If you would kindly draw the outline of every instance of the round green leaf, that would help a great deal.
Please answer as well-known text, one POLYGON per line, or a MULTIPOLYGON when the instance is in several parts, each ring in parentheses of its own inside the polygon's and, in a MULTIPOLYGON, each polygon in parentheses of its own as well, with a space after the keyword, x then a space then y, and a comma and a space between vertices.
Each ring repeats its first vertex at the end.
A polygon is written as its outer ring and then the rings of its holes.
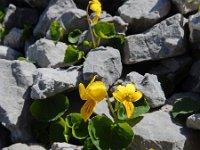
POLYGON ((73 31, 69 33, 68 37, 68 41, 73 44, 77 43, 79 39, 79 38, 82 33, 79 29, 77 29, 73 30, 73 31))
POLYGON ((71 128, 72 128, 75 123, 81 123, 83 119, 82 118, 80 114, 81 113, 69 113, 71 114, 67 115, 65 121, 66 119, 66 125, 71 128))
POLYGON ((69 102, 67 97, 59 94, 52 97, 46 98, 48 99, 38 100, 34 100, 34 101, 31 105, 30 110, 33 116, 37 119, 41 121, 46 121, 46 122, 55 120, 66 112, 69 106, 69 102))
POLYGON ((57 41, 58 41, 63 38, 63 37, 65 33, 65 31, 63 27, 61 26, 60 22, 56 21, 55 21, 51 24, 50 29, 50 35, 52 40, 57 41))
POLYGON ((73 137, 75 137, 77 139, 84 139, 88 137, 88 123, 87 123, 83 121, 80 123, 75 123, 72 128, 72 133, 73 137))
POLYGON ((55 121, 51 122, 49 131, 50 141, 51 143, 56 142, 68 142, 70 137, 70 133, 71 133, 69 128, 66 125, 64 119, 62 119, 61 117, 59 118, 55 121))
POLYGON ((96 150, 96 148, 92 142, 91 138, 89 136, 84 142, 83 149, 81 150, 96 150))
POLYGON ((102 116, 98 115, 96 116, 90 120, 88 127, 89 134, 91 139, 93 143, 99 150, 106 149, 112 150, 121 149, 127 148, 130 143, 132 142, 134 135, 131 127, 126 123, 118 123, 114 124, 110 119, 105 116, 102 116))

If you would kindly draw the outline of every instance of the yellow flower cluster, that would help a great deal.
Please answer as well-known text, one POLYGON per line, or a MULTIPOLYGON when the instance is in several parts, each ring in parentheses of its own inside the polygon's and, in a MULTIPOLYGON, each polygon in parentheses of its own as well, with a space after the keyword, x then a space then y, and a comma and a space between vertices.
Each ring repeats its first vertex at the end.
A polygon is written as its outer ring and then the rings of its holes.
MULTIPOLYGON (((81 109, 81 116, 83 117, 84 121, 87 121, 89 119, 93 112, 97 103, 104 99, 107 95, 107 93, 105 85, 102 81, 95 81, 96 76, 95 75, 86 88, 85 87, 81 82, 79 85, 79 93, 82 100, 87 100, 81 109)), ((123 104, 126 110, 126 112, 129 119, 133 113, 134 109, 133 101, 134 102, 135 102, 142 98, 142 94, 140 91, 136 91, 136 88, 134 84, 128 84, 125 86, 119 85, 117 91, 113 92, 113 95, 115 99, 123 104)))
POLYGON ((100 2, 98 1, 100 0, 93 0, 89 2, 89 7, 95 14, 95 16, 92 21, 93 21, 94 25, 95 24, 97 23, 102 11, 102 7, 100 2))

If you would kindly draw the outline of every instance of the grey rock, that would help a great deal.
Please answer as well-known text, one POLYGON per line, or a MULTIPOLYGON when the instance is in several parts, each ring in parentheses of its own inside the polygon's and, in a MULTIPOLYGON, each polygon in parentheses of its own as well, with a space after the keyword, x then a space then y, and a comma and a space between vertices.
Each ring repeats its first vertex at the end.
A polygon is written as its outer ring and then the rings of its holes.
POLYGON ((67 143, 61 143, 55 142, 57 143, 53 143, 51 147, 51 150, 82 150, 83 146, 74 145, 67 143))
POLYGON ((172 105, 179 99, 186 98, 191 98, 192 100, 199 101, 200 103, 200 94, 192 92, 184 92, 180 93, 174 93, 171 97, 166 100, 166 103, 172 105))
POLYGON ((98 77, 102 78, 102 81, 106 84, 107 88, 108 86, 113 84, 116 80, 120 78, 122 71, 122 67, 121 58, 120 54, 118 50, 111 47, 99 47, 92 50, 88 53, 84 63, 83 64, 83 79, 87 81, 88 80, 96 74, 98 77))
POLYGON ((14 60, 18 58, 20 56, 22 56, 22 54, 15 50, 9 47, 0 45, 0 59, 14 60))
POLYGON ((75 66, 71 67, 66 70, 61 70, 49 68, 39 68, 34 74, 34 82, 32 87, 31 96, 32 99, 44 99, 48 97, 52 96, 58 93, 65 91, 70 91, 76 89, 78 86, 78 84, 82 78, 82 66, 75 66))
POLYGON ((181 14, 186 14, 192 12, 197 11, 199 6, 200 2, 199 0, 193 0, 193 2, 189 3, 188 0, 172 0, 172 2, 176 7, 181 14))
POLYGON ((37 10, 29 8, 21 8, 14 6, 16 5, 10 4, 8 8, 7 9, 4 19, 3 23, 6 28, 10 29, 14 27, 23 28, 25 24, 26 25, 30 25, 33 26, 37 23, 39 17, 38 14, 37 10))
POLYGON ((27 142, 32 140, 32 136, 30 130, 30 123, 31 115, 29 112, 30 102, 31 104, 30 97, 30 86, 32 85, 33 81, 33 76, 32 78, 33 73, 36 69, 36 68, 33 64, 22 61, 11 61, 0 59, 0 70, 1 70, 0 74, 1 78, 0 83, 0 121, 6 128, 10 130, 11 134, 11 138, 13 142, 19 142, 17 141, 27 142))
POLYGON ((117 33, 125 33, 127 31, 127 27, 128 25, 121 17, 117 16, 112 16, 114 17, 106 17, 100 20, 100 21, 105 22, 113 23, 115 27, 117 33))
POLYGON ((199 45, 200 39, 199 40, 200 36, 200 20, 199 22, 200 18, 200 14, 199 12, 195 14, 190 16, 189 19, 189 26, 190 34, 189 39, 192 44, 191 44, 194 48, 196 50, 200 50, 200 43, 199 45))
POLYGON ((35 36, 38 37, 42 37, 46 35, 46 33, 50 26, 52 22, 59 18, 63 14, 71 8, 76 8, 76 6, 73 0, 69 0, 65 1, 61 0, 51 0, 49 3, 49 4, 43 12, 36 26, 33 31, 35 36))
POLYGON ((181 54, 185 53, 184 32, 184 18, 181 14, 177 14, 159 23, 154 26, 149 30, 146 32, 142 34, 132 35, 126 37, 125 39, 125 43, 123 51, 123 62, 126 64, 134 64, 140 62, 151 60, 158 60, 169 57, 181 55, 181 54))
POLYGON ((1 148, 6 147, 11 144, 10 136, 10 132, 3 126, 2 126, 0 122, 0 134, 1 132, 0 137, 0 149, 3 149, 1 148))
POLYGON ((14 144, 8 147, 3 148, 2 150, 47 150, 45 148, 37 144, 33 144, 29 145, 21 143, 17 143, 15 144, 14 144))
POLYGON ((27 3, 32 7, 38 8, 42 9, 40 8, 44 8, 49 4, 47 3, 51 0, 23 0, 27 3))
POLYGON ((50 150, 82 150, 83 147, 81 146, 74 145, 67 143, 61 143, 55 142, 57 143, 53 143, 50 150))
POLYGON ((66 44, 58 41, 56 45, 52 40, 44 39, 45 38, 38 40, 38 41, 29 47, 28 46, 27 55, 28 60, 29 60, 36 63, 39 66, 43 68, 50 67, 54 68, 59 67, 63 67, 67 65, 65 64, 64 63, 64 58, 65 52, 67 48, 67 46, 66 44))
POLYGON ((134 83, 136 86, 137 90, 141 91, 146 97, 148 103, 151 108, 155 108, 164 105, 166 98, 159 81, 158 80, 156 75, 151 74, 147 73, 143 76, 136 72, 132 72, 128 74, 127 75, 125 81, 128 82, 134 83))
POLYGON ((133 33, 139 33, 144 31, 149 28, 155 24, 160 20, 166 16, 169 12, 171 7, 170 0, 147 0, 149 1, 143 0, 128 0, 120 7, 119 7, 118 11, 121 18, 126 21, 129 25, 128 29, 133 33))
POLYGON ((151 148, 158 150, 156 149, 163 150, 191 150, 198 149, 199 137, 200 139, 199 135, 189 131, 181 126, 174 123, 171 119, 170 114, 160 111, 155 111, 155 112, 144 114, 144 118, 137 125, 133 127, 135 135, 135 138, 129 149, 134 150, 143 150, 151 148), (192 142, 190 143, 191 140, 193 140, 193 144, 192 142))
POLYGON ((190 70, 189 75, 183 84, 182 87, 185 91, 198 92, 200 92, 200 60, 197 60, 199 61, 194 62, 190 70))
POLYGON ((4 45, 8 46, 15 49, 23 49, 24 45, 24 40, 22 34, 23 36, 23 31, 25 30, 17 28, 12 28, 9 32, 4 38, 4 42, 3 40, 4 45))
POLYGON ((196 129, 200 130, 200 114, 194 114, 190 116, 187 118, 186 124, 188 128, 196 129))

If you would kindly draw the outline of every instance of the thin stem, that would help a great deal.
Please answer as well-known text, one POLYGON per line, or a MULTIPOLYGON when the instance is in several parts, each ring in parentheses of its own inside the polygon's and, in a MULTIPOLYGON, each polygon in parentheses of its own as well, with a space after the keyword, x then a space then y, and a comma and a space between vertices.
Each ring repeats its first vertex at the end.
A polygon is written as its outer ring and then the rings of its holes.
POLYGON ((90 4, 88 4, 87 9, 87 22, 88 20, 89 30, 91 35, 93 46, 94 49, 96 46, 96 44, 94 36, 91 25, 91 20, 88 13, 89 12, 89 8, 90 4))
POLYGON ((107 100, 106 100, 108 104, 110 110, 113 116, 115 121, 117 120, 117 115, 116 115, 113 107, 111 103, 108 95, 107 96, 107 100))

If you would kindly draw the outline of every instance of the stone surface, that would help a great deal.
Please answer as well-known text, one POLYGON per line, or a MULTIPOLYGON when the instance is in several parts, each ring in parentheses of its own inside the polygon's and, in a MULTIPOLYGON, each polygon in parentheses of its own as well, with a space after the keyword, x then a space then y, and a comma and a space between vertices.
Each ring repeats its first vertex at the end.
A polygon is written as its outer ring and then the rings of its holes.
POLYGON ((199 45, 200 39, 200 14, 199 12, 195 14, 190 16, 189 19, 189 28, 190 34, 189 39, 192 44, 191 44, 193 48, 193 49, 198 50, 200 50, 200 43, 199 45))
POLYGON ((109 16, 111 17, 106 17, 100 20, 101 21, 106 22, 113 23, 115 27, 117 33, 125 33, 127 31, 127 27, 128 25, 122 18, 118 16, 112 16, 114 17, 109 16))
POLYGON ((177 14, 159 23, 154 26, 149 30, 143 34, 139 34, 127 36, 125 39, 125 43, 123 51, 123 59, 122 59, 125 64, 134 64, 140 62, 151 60, 159 60, 165 58, 181 55, 181 54, 185 53, 184 33, 184 29, 183 27, 184 23, 184 19, 182 15, 181 14, 177 14))
POLYGON ((31 96, 32 99, 44 99, 48 97, 52 96, 56 94, 68 90, 66 91, 70 91, 75 89, 79 86, 78 85, 82 78, 82 66, 74 66, 65 70, 61 70, 49 68, 38 68, 34 75, 34 82, 32 87, 31 96))
POLYGON ((196 129, 200 130, 200 114, 194 114, 190 116, 187 118, 186 124, 188 128, 196 129))
POLYGON ((200 136, 198 134, 200 133, 194 133, 181 126, 176 124, 172 121, 170 116, 168 113, 160 111, 156 111, 154 112, 145 114, 143 119, 137 125, 133 127, 135 135, 135 138, 129 149, 134 150, 143 150, 147 149, 152 148, 156 150, 186 150, 193 150, 198 149, 200 136))
POLYGON ((198 92, 200 92, 200 60, 197 60, 199 61, 194 62, 190 70, 189 75, 183 84, 182 87, 185 91, 198 92))
POLYGON ((32 7, 39 8, 40 8, 40 9, 45 7, 49 4, 47 3, 51 0, 23 0, 27 3, 32 7))
POLYGON ((200 2, 199 0, 192 0, 194 1, 190 3, 190 2, 187 1, 189 0, 172 0, 172 2, 176 7, 181 14, 186 14, 192 12, 197 11, 199 6, 200 2))
POLYGON ((113 84, 116 80, 120 78, 122 71, 122 66, 120 54, 118 50, 111 47, 98 47, 98 48, 91 50, 87 55, 85 60, 83 64, 83 79, 87 81, 92 78, 95 74, 99 76, 98 77, 102 78, 102 81, 106 84, 107 88, 108 86, 113 84))
POLYGON ((33 83, 33 79, 32 75, 36 68, 33 64, 22 61, 11 61, 0 59, 0 70, 1 70, 0 74, 1 78, 0 83, 0 121, 4 126, 10 130, 11 134, 11 138, 13 142, 21 141, 23 142, 27 142, 33 139, 32 138, 30 131, 30 122, 31 116, 29 112, 30 100, 30 88, 29 88, 32 84, 33 83))
POLYGON ((8 46, 15 49, 23 49, 24 45, 23 32, 25 30, 17 28, 12 28, 8 34, 4 37, 4 42, 3 40, 4 45, 8 46))
POLYGON ((127 75, 125 81, 129 83, 130 82, 135 84, 137 89, 138 90, 142 92, 146 96, 147 100, 148 103, 151 108, 155 108, 161 106, 165 104, 165 100, 166 100, 165 96, 159 81, 158 80, 156 75, 151 74, 147 73, 143 76, 136 72, 132 72, 128 74, 127 75))
POLYGON ((169 12, 171 7, 170 0, 147 0, 149 1, 143 0, 127 0, 118 10, 119 14, 129 25, 128 29, 133 33, 140 33, 144 31, 155 24, 160 20, 166 16, 169 12))
POLYGON ((4 46, 0 45, 0 59, 14 60, 18 58, 18 57, 22 55, 23 54, 21 54, 17 51, 13 49, 6 46, 4 46))
POLYGON ((25 24, 26 25, 30 25, 33 26, 37 23, 38 19, 38 14, 37 10, 29 8, 21 8, 14 6, 16 5, 10 4, 8 8, 7 9, 4 19, 3 24, 4 24, 6 28, 10 29, 14 27, 23 28, 25 24))
POLYGON ((2 126, 0 122, 0 134, 1 132, 0 137, 0 149, 3 149, 1 148, 6 147, 11 144, 10 136, 10 132, 3 126, 2 126))
POLYGON ((61 143, 55 142, 57 143, 53 143, 50 150, 82 150, 83 147, 81 146, 74 145, 66 143, 61 143))
POLYGON ((29 47, 28 46, 27 55, 28 60, 29 60, 36 63, 39 66, 43 68, 50 67, 54 68, 59 67, 63 67, 67 65, 65 64, 64 63, 64 58, 65 52, 67 48, 67 46, 66 44, 61 42, 57 42, 57 44, 56 44, 51 40, 46 39, 42 38, 34 43, 34 44, 29 47))
POLYGON ((76 6, 73 0, 69 0, 65 1, 61 0, 51 0, 49 3, 49 4, 43 12, 41 16, 40 17, 39 21, 34 29, 34 35, 37 37, 42 37, 46 35, 46 33, 50 26, 53 21, 54 21, 67 11, 71 8, 76 8, 76 6))
POLYGON ((3 148, 2 150, 47 150, 45 148, 37 144, 28 145, 26 144, 21 143, 17 143, 15 144, 14 144, 8 147, 3 148))

